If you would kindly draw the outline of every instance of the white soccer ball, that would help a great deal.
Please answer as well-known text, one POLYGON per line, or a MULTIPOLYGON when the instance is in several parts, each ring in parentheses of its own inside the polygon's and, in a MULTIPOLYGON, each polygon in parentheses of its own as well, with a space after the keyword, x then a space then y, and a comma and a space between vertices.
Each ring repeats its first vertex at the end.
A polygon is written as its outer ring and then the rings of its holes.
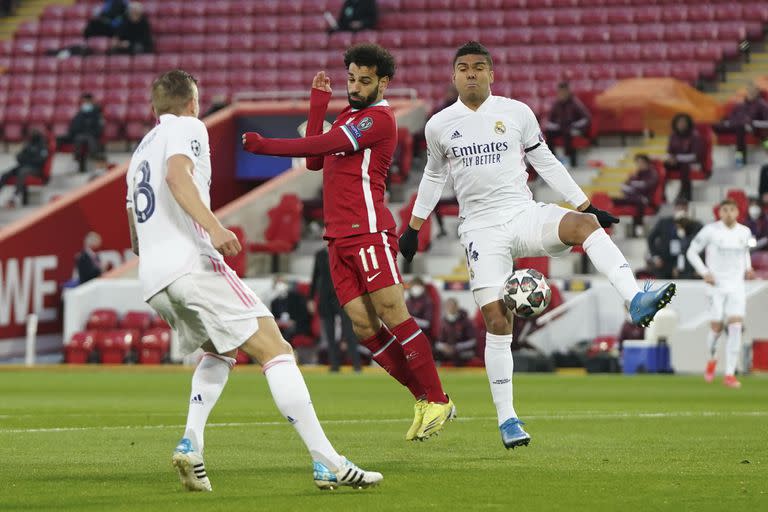
POLYGON ((531 269, 521 269, 515 271, 506 281, 504 287, 503 300, 508 309, 516 316, 523 318, 530 318, 541 314, 549 305, 551 298, 551 290, 546 281, 545 277, 538 271, 531 269))

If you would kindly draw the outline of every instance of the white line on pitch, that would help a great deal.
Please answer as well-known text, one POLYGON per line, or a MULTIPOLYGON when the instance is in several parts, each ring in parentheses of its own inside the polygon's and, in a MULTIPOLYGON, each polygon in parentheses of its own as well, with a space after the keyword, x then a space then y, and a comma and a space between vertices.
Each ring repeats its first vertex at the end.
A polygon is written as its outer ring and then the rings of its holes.
MULTIPOLYGON (((611 413, 590 413, 530 415, 525 417, 526 421, 546 420, 623 419, 649 419, 691 417, 763 417, 768 416, 768 411, 675 411, 669 412, 611 413)), ((147 430, 180 429, 185 427, 181 424, 172 425, 164 424, 162 425, 130 425, 108 426, 66 427, 13 429, 0 429, 0 434, 29 433, 47 433, 110 430, 147 430)), ((384 418, 380 419, 350 419, 328 420, 321 421, 322 425, 345 424, 376 424, 405 423, 410 422, 411 418, 384 418)), ((287 425, 286 421, 263 421, 261 422, 235 422, 213 423, 208 424, 206 428, 259 427, 266 427, 287 425)), ((479 416, 475 417, 458 417, 457 421, 466 422, 495 420, 497 416, 479 416)))

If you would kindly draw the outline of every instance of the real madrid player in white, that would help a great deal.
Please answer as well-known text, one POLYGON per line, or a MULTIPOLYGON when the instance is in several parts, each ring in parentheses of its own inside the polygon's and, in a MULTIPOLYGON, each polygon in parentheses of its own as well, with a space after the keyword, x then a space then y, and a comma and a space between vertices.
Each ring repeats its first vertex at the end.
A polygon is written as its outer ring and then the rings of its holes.
POLYGON ((734 377, 740 353, 742 327, 746 306, 745 280, 754 278, 749 249, 750 245, 754 245, 754 238, 751 231, 748 227, 737 222, 739 212, 737 203, 731 199, 725 199, 720 203, 718 211, 719 220, 707 225, 699 231, 692 241, 686 254, 693 267, 709 286, 707 292, 710 300, 711 328, 708 338, 708 344, 710 357, 705 372, 705 379, 708 383, 713 381, 717 362, 715 356, 718 338, 723 330, 724 320, 727 325, 727 339, 725 357, 724 385, 733 388, 739 388, 742 384, 734 377), (700 257, 701 251, 705 251, 706 263, 700 257))
POLYGON ((199 113, 197 81, 181 69, 162 74, 152 85, 152 105, 160 123, 145 136, 132 156, 127 175, 127 210, 133 249, 139 257, 139 274, 144 298, 179 334, 183 352, 189 353, 202 346, 205 353, 194 373, 186 430, 171 458, 184 487, 192 491, 212 491, 203 460, 203 435, 205 424, 227 381, 238 347, 260 362, 277 407, 302 438, 313 460, 315 484, 322 489, 340 486, 366 487, 382 481, 382 474, 362 470, 336 452, 324 433, 316 415, 305 383, 295 361, 291 346, 283 339, 271 313, 262 302, 225 263, 223 257, 237 254, 242 249, 235 235, 223 227, 210 208, 211 167, 208 134, 205 126, 197 117, 199 113))
POLYGON ((654 291, 640 291, 629 264, 603 228, 619 221, 613 216, 592 206, 584 193, 548 148, 534 114, 528 106, 516 100, 492 95, 490 87, 494 80, 492 59, 487 49, 473 40, 457 50, 453 64, 453 81, 459 93, 457 102, 434 115, 427 123, 425 130, 428 158, 409 225, 400 240, 400 250, 409 262, 416 252, 418 230, 437 202, 449 174, 452 178, 460 209, 459 239, 466 251, 471 287, 487 328, 485 363, 503 443, 508 448, 529 444, 530 436, 522 428, 513 405, 513 360, 510 348, 512 340, 512 318, 502 300, 503 282, 513 272, 513 258, 541 255, 557 256, 567 253, 572 246, 581 244, 596 268, 607 277, 628 305, 633 321, 646 326, 659 309, 668 303, 675 291, 674 284, 667 284, 654 291), (544 180, 578 211, 572 211, 555 205, 535 202, 528 187, 524 155, 544 180))

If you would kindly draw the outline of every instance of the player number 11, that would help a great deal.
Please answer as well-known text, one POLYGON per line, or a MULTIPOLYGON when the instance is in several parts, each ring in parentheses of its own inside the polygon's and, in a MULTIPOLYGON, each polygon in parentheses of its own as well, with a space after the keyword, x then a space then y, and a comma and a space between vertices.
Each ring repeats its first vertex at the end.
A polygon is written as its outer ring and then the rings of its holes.
POLYGON ((376 270, 380 268, 379 267, 373 244, 366 249, 362 247, 360 248, 359 255, 361 259, 364 271, 365 272, 369 272, 369 267, 366 255, 366 251, 370 255, 371 265, 372 269, 376 270))

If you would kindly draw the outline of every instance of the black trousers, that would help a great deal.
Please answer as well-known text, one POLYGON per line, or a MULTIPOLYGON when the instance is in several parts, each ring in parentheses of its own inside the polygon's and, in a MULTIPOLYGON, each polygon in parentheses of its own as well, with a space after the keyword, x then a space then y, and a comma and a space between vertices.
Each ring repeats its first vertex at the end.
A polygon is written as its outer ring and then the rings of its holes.
POLYGON ((21 197, 23 206, 28 204, 28 188, 26 184, 26 177, 30 176, 41 175, 41 169, 29 166, 17 165, 7 171, 0 176, 0 189, 10 180, 11 176, 16 178, 16 193, 21 197))
MULTIPOLYGON (((340 348, 340 340, 336 339, 336 314, 321 315, 322 335, 326 342, 328 347, 328 353, 329 363, 331 371, 338 371, 343 361, 340 348)), ((358 349, 358 340, 353 329, 351 320, 345 312, 341 311, 338 315, 341 317, 342 337, 346 342, 347 346, 347 352, 352 362, 355 371, 359 371, 361 367, 360 355, 358 349)))

